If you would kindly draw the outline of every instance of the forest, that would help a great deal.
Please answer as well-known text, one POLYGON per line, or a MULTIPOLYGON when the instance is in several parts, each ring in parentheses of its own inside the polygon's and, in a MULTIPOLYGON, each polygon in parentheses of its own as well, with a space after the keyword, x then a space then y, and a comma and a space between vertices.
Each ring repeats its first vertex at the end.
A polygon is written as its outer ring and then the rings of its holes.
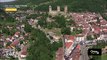
POLYGON ((35 10, 42 11, 48 11, 48 6, 51 5, 52 5, 53 9, 56 9, 56 6, 59 6, 57 5, 61 6, 61 10, 63 10, 64 6, 67 5, 69 9, 69 11, 80 12, 85 12, 83 11, 88 12, 86 11, 95 12, 105 12, 107 8, 107 0, 17 0, 14 2, 6 3, 4 4, 9 4, 13 5, 11 4, 15 5, 13 4, 17 5, 21 5, 19 4, 24 5, 26 5, 31 6, 31 9, 33 5, 33 9, 34 7, 35 9, 35 10), (38 4, 46 3, 47 2, 51 2, 47 4, 40 5, 38 4), (36 9, 35 7, 36 5, 37 6, 36 9))

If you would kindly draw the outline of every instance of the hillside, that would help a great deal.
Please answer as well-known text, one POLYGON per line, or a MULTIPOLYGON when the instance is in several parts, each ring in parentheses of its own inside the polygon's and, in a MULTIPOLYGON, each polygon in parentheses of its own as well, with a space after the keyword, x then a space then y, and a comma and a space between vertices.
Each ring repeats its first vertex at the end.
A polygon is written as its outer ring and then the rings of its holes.
POLYGON ((7 14, 2 10, 0 8, 0 24, 3 25, 9 25, 7 24, 11 25, 15 25, 16 21, 13 17, 7 14))
POLYGON ((51 5, 53 6, 53 9, 55 9, 57 5, 61 6, 61 8, 62 10, 64 5, 68 5, 69 11, 74 11, 78 12, 85 11, 97 12, 101 12, 106 10, 107 8, 107 0, 16 0, 15 2, 7 3, 4 4, 16 4, 16 5, 20 4, 24 5, 22 4, 26 4, 30 6, 36 6, 34 5, 38 6, 34 9, 41 11, 48 11, 48 6, 51 5), (47 2, 51 2, 50 3, 44 4, 42 4, 47 2), (41 4, 43 5, 40 5, 41 4))
POLYGON ((92 11, 97 12, 101 12, 106 10, 107 8, 107 0, 58 0, 54 3, 52 3, 45 5, 40 6, 37 8, 35 9, 41 10, 47 10, 48 8, 49 5, 52 5, 54 9, 55 9, 57 5, 61 6, 62 8, 62 10, 64 5, 68 5, 69 11, 74 11, 78 12, 83 11, 89 11, 94 12, 92 11), (46 9, 46 8, 47 8, 47 9, 46 9))
POLYGON ((35 5, 37 5, 44 2, 50 1, 52 0, 17 0, 13 2, 1 3, 4 4, 14 4, 12 5, 17 4, 15 5, 22 4, 20 5, 26 4, 30 4, 28 3, 35 5))

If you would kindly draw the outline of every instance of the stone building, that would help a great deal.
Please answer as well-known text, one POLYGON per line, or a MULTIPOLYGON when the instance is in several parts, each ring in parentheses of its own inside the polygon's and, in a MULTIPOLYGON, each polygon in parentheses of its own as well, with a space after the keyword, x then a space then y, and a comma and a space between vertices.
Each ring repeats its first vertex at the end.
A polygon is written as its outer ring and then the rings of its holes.
POLYGON ((49 6, 49 15, 54 16, 61 14, 62 15, 66 15, 68 11, 68 7, 66 6, 64 7, 64 11, 61 11, 60 6, 57 6, 57 10, 52 10, 52 6, 49 6))

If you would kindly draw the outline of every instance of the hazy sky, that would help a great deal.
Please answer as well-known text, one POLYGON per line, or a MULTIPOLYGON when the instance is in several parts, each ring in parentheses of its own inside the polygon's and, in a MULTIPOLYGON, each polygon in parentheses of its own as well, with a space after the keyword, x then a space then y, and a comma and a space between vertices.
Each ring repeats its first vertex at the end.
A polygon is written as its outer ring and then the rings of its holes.
POLYGON ((15 0, 0 0, 0 2, 10 2, 15 0))

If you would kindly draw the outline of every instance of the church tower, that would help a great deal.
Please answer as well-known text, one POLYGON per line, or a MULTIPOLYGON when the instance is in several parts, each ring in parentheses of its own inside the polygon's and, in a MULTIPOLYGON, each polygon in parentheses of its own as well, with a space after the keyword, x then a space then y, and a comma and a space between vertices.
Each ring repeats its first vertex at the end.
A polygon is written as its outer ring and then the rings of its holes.
POLYGON ((49 6, 49 12, 52 12, 52 6, 49 6))
POLYGON ((68 7, 66 5, 64 8, 64 12, 67 13, 68 11, 68 7))
POLYGON ((57 6, 57 12, 60 12, 60 6, 57 6))

